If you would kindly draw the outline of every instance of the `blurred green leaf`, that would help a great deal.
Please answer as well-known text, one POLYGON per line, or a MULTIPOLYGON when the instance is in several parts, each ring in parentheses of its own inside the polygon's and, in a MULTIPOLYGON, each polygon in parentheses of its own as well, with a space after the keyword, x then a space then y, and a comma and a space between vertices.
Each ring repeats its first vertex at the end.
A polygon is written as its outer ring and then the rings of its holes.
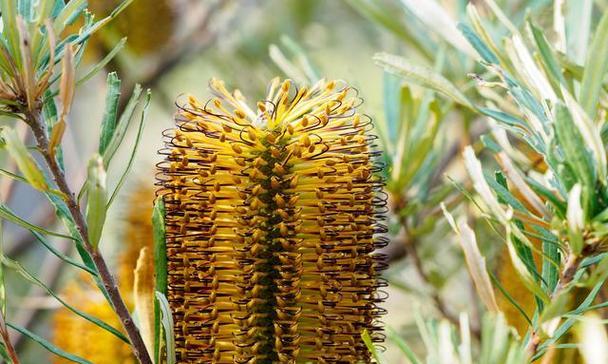
POLYGON ((60 357, 75 363, 86 364, 94 364, 86 360, 77 356, 62 350, 50 342, 38 335, 30 331, 25 328, 7 321, 6 325, 10 327, 39 344, 50 352, 60 357))
POLYGON ((65 301, 51 289, 35 276, 23 267, 20 263, 5 256, 0 256, 3 265, 17 273, 31 283, 43 289, 66 308, 80 317, 107 331, 126 343, 129 343, 128 339, 118 330, 97 318, 94 317, 72 306, 65 301))
POLYGON ((38 226, 32 224, 23 219, 18 216, 7 206, 3 203, 0 202, 0 218, 6 220, 23 227, 29 230, 38 232, 47 235, 54 236, 67 239, 74 240, 74 238, 70 236, 50 231, 38 226))
POLYGON ((388 30, 420 52, 426 59, 433 59, 433 50, 428 41, 430 39, 420 37, 409 29, 407 22, 400 22, 392 9, 383 8, 379 1, 372 0, 346 0, 355 10, 365 17, 379 24, 388 30))
POLYGON ((604 78, 608 69, 608 12, 604 12, 599 24, 595 30, 595 35, 587 55, 579 98, 582 106, 589 118, 594 119, 599 102, 599 98, 604 78))
POLYGON ((113 60, 116 55, 123 49, 126 43, 127 38, 125 36, 117 43, 111 51, 107 53, 107 54, 102 60, 98 62, 79 79, 75 84, 80 85, 89 80, 105 67, 106 67, 109 62, 113 60))
MULTIPOLYGON (((2 317, 6 317, 6 303, 7 305, 6 294, 5 279, 4 268, 2 264, 0 264, 0 314, 2 317)), ((4 226, 3 221, 0 220, 0 256, 4 256, 4 226)))
POLYGON ((78 262, 62 253, 58 250, 39 233, 35 231, 31 231, 35 238, 39 242, 46 248, 54 255, 65 262, 73 266, 83 270, 95 276, 97 275, 97 272, 86 266, 78 262))
POLYGON ((12 128, 4 127, 0 133, 6 148, 21 172, 30 185, 36 189, 42 191, 46 191, 48 187, 46 180, 40 168, 29 152, 17 133, 12 128))
POLYGON ((17 68, 21 68, 21 59, 19 49, 19 36, 17 30, 17 18, 18 14, 17 7, 17 0, 0 0, 0 13, 2 14, 3 32, 3 38, 6 38, 7 43, 6 46, 9 52, 9 57, 14 61, 17 68))
POLYGON ((374 359, 376 363, 381 364, 386 364, 387 362, 383 357, 379 350, 376 348, 372 340, 372 339, 367 330, 363 330, 365 331, 362 334, 362 338, 369 351, 371 352, 374 359))
POLYGON ((388 330, 388 338, 396 344, 401 351, 407 358, 411 364, 421 364, 422 362, 417 357, 411 348, 407 344, 398 334, 392 327, 388 327, 387 332, 388 330))
POLYGON ((393 73, 402 77, 408 81, 434 90, 449 98, 455 102, 474 110, 474 107, 464 94, 446 78, 427 67, 414 65, 404 58, 398 56, 385 53, 379 53, 374 56, 375 62, 389 72, 393 73))

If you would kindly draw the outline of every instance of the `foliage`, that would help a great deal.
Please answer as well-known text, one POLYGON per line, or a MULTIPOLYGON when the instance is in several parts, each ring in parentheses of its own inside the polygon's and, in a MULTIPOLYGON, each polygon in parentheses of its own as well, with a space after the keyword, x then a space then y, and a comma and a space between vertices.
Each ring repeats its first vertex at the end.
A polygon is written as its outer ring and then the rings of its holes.
MULTIPOLYGON (((455 85, 464 82, 461 78, 398 56, 380 53, 374 59, 387 71, 398 76, 409 85, 419 85, 442 96, 448 104, 455 103, 466 121, 469 113, 484 119, 489 132, 481 137, 481 142, 465 148, 463 158, 475 195, 465 186, 458 186, 506 247, 521 284, 535 300, 536 306, 532 315, 525 318, 529 323, 523 342, 526 348, 526 361, 535 360, 556 349, 569 347, 564 341, 573 325, 582 319, 581 315, 591 309, 599 291, 607 278, 604 273, 606 236, 603 226, 606 207, 606 112, 604 76, 607 70, 605 51, 608 16, 605 12, 595 19, 591 10, 575 22, 567 22, 559 1, 555 2, 554 23, 555 34, 550 38, 530 15, 516 25, 517 16, 507 16, 493 0, 486 0, 484 9, 485 19, 479 6, 467 4, 465 18, 458 26, 434 0, 425 5, 403 1, 404 6, 422 21, 444 19, 445 27, 436 28, 439 37, 462 57, 471 57, 470 49, 474 49, 479 65, 471 68, 473 84, 463 89, 455 85), (565 41, 583 31, 578 24, 596 24, 589 42, 570 43, 565 41), (500 170, 495 172, 489 163, 479 161, 477 155, 483 146, 484 154, 495 159, 500 170), (443 29, 460 30, 461 36, 443 29), (438 13, 433 18, 428 12, 438 13), (461 43, 465 38, 469 45, 461 43)), ((480 297, 488 297, 487 284, 477 285, 480 272, 487 277, 483 260, 466 258, 480 297)), ((459 235, 468 226, 452 223, 459 235)), ((497 289, 508 295, 497 280, 497 289)), ((482 334, 480 346, 487 344, 482 334)), ((519 303, 509 296, 514 306, 519 303)))
MULTIPOLYGON (((15 126, 4 125, 1 132, 2 146, 16 163, 20 175, 7 171, 4 175, 32 187, 45 195, 67 230, 67 234, 53 232, 30 223, 19 217, 7 207, 3 206, 2 218, 27 228, 42 245, 71 266, 80 270, 94 281, 105 302, 116 311, 116 322, 122 323, 126 335, 102 320, 72 306, 21 264, 3 255, 1 260, 4 267, 19 274, 29 282, 39 286, 73 313, 131 344, 136 355, 141 362, 152 363, 145 355, 145 347, 104 260, 99 251, 106 213, 122 182, 110 193, 105 177, 113 154, 120 146, 124 132, 129 126, 134 107, 142 100, 139 92, 133 95, 133 106, 119 117, 116 111, 115 96, 120 85, 117 75, 111 74, 108 79, 108 100, 100 140, 100 154, 92 157, 87 181, 77 196, 87 196, 86 213, 82 212, 83 202, 68 188, 63 161, 62 141, 65 130, 70 127, 68 120, 77 85, 99 71, 109 59, 91 67, 79 81, 77 74, 89 37, 121 12, 131 1, 123 1, 107 16, 97 21, 87 9, 85 1, 75 0, 67 2, 56 0, 26 1, 4 0, 0 3, 2 13, 3 29, 0 39, 0 80, 2 115, 17 122, 15 126), (46 240, 50 235, 67 239, 77 248, 81 262, 66 256, 46 240), (34 147, 27 146, 15 130, 22 122, 27 124, 36 142, 34 147), (70 27, 78 18, 81 23, 79 30, 70 27)), ((88 362, 62 350, 40 336, 11 322, 9 317, 6 325, 40 344, 52 353, 74 362, 88 362)), ((12 352, 12 344, 4 339, 8 354, 12 352)), ((10 357, 13 363, 19 362, 16 357, 10 357)), ((145 96, 146 106, 150 93, 145 96)), ((3 295, 3 307, 6 299, 3 295)))

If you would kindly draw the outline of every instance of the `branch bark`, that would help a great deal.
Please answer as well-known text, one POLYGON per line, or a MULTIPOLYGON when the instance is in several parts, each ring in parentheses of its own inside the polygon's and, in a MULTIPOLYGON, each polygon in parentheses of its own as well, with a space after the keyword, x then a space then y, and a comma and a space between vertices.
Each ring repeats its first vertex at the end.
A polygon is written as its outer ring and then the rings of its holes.
POLYGON ((40 151, 49 169, 58 188, 65 196, 65 202, 71 216, 82 239, 83 245, 86 250, 90 255, 98 271, 101 280, 108 295, 110 302, 121 321, 122 325, 130 340, 133 352, 136 357, 141 364, 153 364, 139 331, 132 318, 128 309, 123 300, 116 283, 103 257, 97 248, 90 243, 88 236, 88 228, 78 202, 69 187, 64 173, 60 167, 56 159, 49 153, 49 140, 43 126, 39 111, 27 114, 28 123, 31 127, 37 142, 40 151))

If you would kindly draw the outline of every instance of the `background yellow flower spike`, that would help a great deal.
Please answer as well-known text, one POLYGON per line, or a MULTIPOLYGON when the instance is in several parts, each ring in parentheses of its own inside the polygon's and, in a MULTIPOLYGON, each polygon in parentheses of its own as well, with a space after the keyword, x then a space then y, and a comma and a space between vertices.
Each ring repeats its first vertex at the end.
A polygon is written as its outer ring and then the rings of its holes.
POLYGON ((309 88, 299 88, 289 80, 272 82, 266 99, 258 103, 255 111, 248 106, 239 91, 229 92, 222 81, 212 80, 210 86, 216 97, 207 103, 191 102, 181 108, 176 117, 176 128, 166 133, 165 160, 159 164, 160 193, 165 201, 168 268, 168 298, 174 316, 177 356, 178 362, 235 363, 340 363, 372 362, 361 336, 366 329, 374 342, 383 342, 380 303, 386 298, 379 289, 386 285, 378 273, 384 268, 383 257, 374 251, 386 244, 384 218, 386 199, 381 191, 384 182, 379 175, 382 169, 370 120, 356 112, 361 102, 353 88, 340 81, 321 81, 309 88))

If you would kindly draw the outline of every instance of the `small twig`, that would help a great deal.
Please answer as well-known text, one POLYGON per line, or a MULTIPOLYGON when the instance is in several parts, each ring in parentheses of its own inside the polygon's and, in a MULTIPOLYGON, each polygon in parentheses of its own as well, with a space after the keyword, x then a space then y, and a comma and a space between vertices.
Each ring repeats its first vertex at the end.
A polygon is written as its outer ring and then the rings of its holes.
MULTIPOLYGON (((425 284, 431 285, 430 278, 426 272, 424 268, 421 260, 415 246, 415 242, 410 241, 406 243, 407 256, 408 256, 412 259, 415 268, 418 274, 425 284)), ((455 324, 459 324, 459 319, 449 311, 446 304, 436 290, 433 289, 430 294, 431 297, 435 304, 435 305, 442 315, 451 322, 455 324)))
MULTIPOLYGON (((29 230, 19 229, 14 232, 7 240, 10 240, 14 242, 5 248, 4 254, 9 257, 15 257, 21 255, 34 245, 35 240, 29 230)), ((40 206, 29 219, 32 224, 38 226, 50 226, 56 219, 53 209, 46 206, 40 206)))
POLYGON ((2 338, 6 351, 12 362, 12 364, 20 364, 15 348, 11 342, 10 337, 6 328, 5 320, 3 315, 0 311, 0 335, 2 338))
POLYGON ((83 246, 92 259, 96 267, 109 299, 124 328, 131 343, 132 349, 134 354, 140 363, 145 364, 153 364, 140 333, 132 318, 128 309, 123 300, 116 283, 104 259, 99 250, 90 243, 88 233, 88 228, 78 202, 75 196, 69 187, 64 173, 60 167, 56 159, 49 152, 49 141, 44 129, 39 109, 37 112, 25 114, 36 139, 40 153, 42 154, 58 188, 65 196, 65 202, 71 216, 82 239, 83 246))

